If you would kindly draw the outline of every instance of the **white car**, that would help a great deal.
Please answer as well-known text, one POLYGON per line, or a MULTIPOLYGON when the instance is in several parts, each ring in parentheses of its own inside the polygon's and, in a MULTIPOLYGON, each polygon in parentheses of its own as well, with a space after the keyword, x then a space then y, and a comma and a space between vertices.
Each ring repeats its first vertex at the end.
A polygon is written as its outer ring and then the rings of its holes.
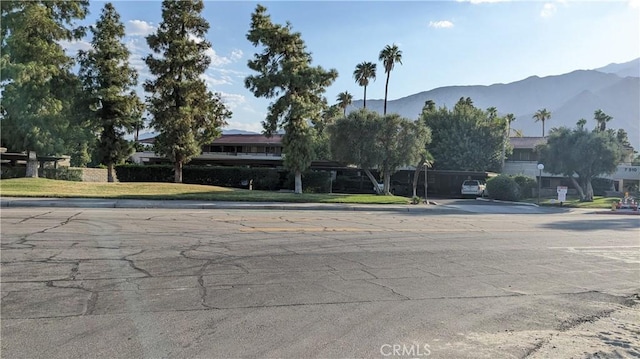
POLYGON ((462 185, 461 190, 461 196, 484 196, 486 189, 486 184, 481 181, 477 180, 465 180, 462 185))

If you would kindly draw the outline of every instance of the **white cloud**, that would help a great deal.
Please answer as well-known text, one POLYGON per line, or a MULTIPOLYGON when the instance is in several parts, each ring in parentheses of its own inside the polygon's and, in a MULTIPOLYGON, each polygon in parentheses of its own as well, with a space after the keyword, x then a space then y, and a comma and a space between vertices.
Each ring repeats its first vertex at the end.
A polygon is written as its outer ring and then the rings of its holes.
POLYGON ((639 9, 640 7, 640 0, 628 0, 628 3, 629 7, 636 9, 639 9))
POLYGON ((240 60, 243 56, 243 51, 239 49, 234 49, 231 53, 230 57, 234 62, 240 60))
POLYGON ((211 59, 211 66, 215 67, 219 67, 230 64, 236 62, 242 58, 243 54, 242 50, 238 49, 234 49, 229 56, 222 56, 217 54, 213 48, 206 49, 206 53, 211 59))
POLYGON ((540 13, 540 16, 544 18, 548 18, 552 16, 557 12, 557 8, 555 4, 551 3, 545 3, 540 13))
POLYGON ((77 41, 69 41, 63 40, 59 42, 59 43, 65 51, 69 56, 75 56, 79 50, 87 51, 93 48, 90 42, 81 40, 77 41))
POLYGON ((238 94, 227 93, 218 91, 224 103, 231 109, 237 108, 240 105, 246 103, 246 99, 244 95, 238 94))
POLYGON ((129 36, 145 36, 149 35, 155 31, 155 27, 151 23, 141 20, 129 20, 126 24, 125 29, 126 27, 126 34, 129 36))
POLYGON ((213 76, 210 74, 205 73, 201 77, 205 82, 208 88, 211 89, 215 88, 216 86, 223 85, 227 85, 232 83, 230 77, 228 76, 222 76, 221 78, 217 78, 213 76))
POLYGON ((445 20, 441 21, 430 21, 428 26, 434 28, 450 28, 454 27, 454 25, 451 21, 445 20))
POLYGON ((208 48, 205 52, 211 59, 211 66, 217 67, 227 65, 231 63, 232 61, 229 57, 221 56, 219 56, 213 48, 208 48))

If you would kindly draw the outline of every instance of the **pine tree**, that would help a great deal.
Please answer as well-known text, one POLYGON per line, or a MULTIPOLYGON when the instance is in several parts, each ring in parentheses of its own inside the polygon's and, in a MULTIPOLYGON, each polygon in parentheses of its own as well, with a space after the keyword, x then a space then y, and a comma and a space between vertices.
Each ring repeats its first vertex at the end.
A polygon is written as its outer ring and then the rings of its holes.
MULTIPOLYGON (((83 144, 73 143, 82 130, 74 113, 75 103, 74 97, 78 94, 80 87, 79 79, 70 71, 74 60, 66 55, 59 42, 63 40, 70 41, 80 39, 83 35, 83 28, 75 26, 74 22, 87 16, 88 0, 73 1, 57 0, 45 1, 0 1, 1 14, 0 79, 2 91, 2 108, 0 114, 3 144, 15 151, 33 151, 43 154, 69 154, 73 148, 81 148, 83 144)), ((28 176, 38 176, 36 167, 31 162, 27 169, 28 176)))
POLYGON ((204 39, 210 25, 201 15, 204 5, 202 0, 192 0, 178 1, 164 0, 162 4, 162 21, 156 33, 147 37, 147 43, 154 53, 162 56, 158 59, 152 55, 146 56, 145 61, 151 72, 156 78, 145 82, 144 89, 152 95, 148 99, 148 110, 152 117, 151 126, 161 133, 155 138, 154 147, 156 152, 169 158, 174 164, 175 182, 182 183, 182 166, 201 153, 201 146, 210 142, 220 135, 220 127, 226 124, 225 120, 231 117, 231 113, 222 102, 220 96, 207 90, 205 83, 201 76, 209 66, 211 59, 205 53, 212 45, 204 39))
POLYGON ((133 131, 141 116, 142 105, 133 88, 137 83, 137 71, 129 66, 128 60, 130 53, 122 41, 125 34, 125 29, 116 10, 111 3, 107 3, 104 7, 100 18, 91 30, 93 34, 92 50, 80 53, 80 76, 83 82, 86 98, 86 104, 90 110, 92 123, 101 131, 97 146, 98 161, 108 167, 108 182, 114 182, 114 165, 121 162, 132 153, 132 144, 124 138, 125 133, 133 131))
POLYGON ((300 33, 293 32, 289 23, 284 26, 273 23, 264 6, 258 5, 252 16, 251 27, 246 38, 255 46, 264 46, 263 52, 255 54, 253 59, 248 62, 248 67, 259 73, 245 78, 245 85, 257 97, 278 98, 269 105, 267 118, 262 122, 266 135, 270 136, 280 128, 284 128, 283 147, 285 156, 284 165, 295 174, 295 193, 302 193, 302 185, 301 174, 310 166, 313 152, 313 141, 308 122, 316 123, 320 121, 322 111, 326 106, 326 100, 322 95, 327 87, 338 77, 336 69, 327 71, 320 67, 311 67, 312 58, 305 45, 300 33))

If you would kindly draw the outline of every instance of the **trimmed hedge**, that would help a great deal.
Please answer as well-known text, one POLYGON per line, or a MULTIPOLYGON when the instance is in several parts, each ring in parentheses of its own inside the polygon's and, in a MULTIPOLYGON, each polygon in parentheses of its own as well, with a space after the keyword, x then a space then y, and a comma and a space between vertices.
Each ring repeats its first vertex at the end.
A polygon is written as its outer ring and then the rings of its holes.
POLYGON ((146 165, 125 164, 115 166, 116 176, 120 182, 172 182, 174 177, 172 165, 146 165))
MULTIPOLYGON (((331 184, 331 172, 324 172, 308 171, 302 174, 303 188, 303 193, 329 193, 331 184)), ((291 190, 295 190, 295 177, 293 173, 288 173, 286 180, 284 184, 284 188, 291 190)))
POLYGON ((487 182, 487 190, 491 198, 500 200, 513 201, 518 201, 520 198, 520 188, 516 181, 512 178, 506 175, 500 175, 495 177, 488 179, 487 182))
POLYGON ((614 185, 612 180, 603 178, 594 178, 591 180, 591 184, 593 189, 594 195, 599 196, 603 196, 605 195, 607 191, 613 191, 614 189, 614 185))
MULTIPOLYGON (((266 168, 228 167, 195 166, 185 166, 183 169, 183 183, 190 184, 212 185, 225 187, 248 188, 251 182, 252 188, 258 190, 274 190, 278 189, 280 181, 280 174, 276 169, 266 168)), ((174 176, 173 167, 170 165, 132 165, 129 164, 116 166, 116 174, 120 182, 173 182, 174 176)))
POLYGON ((27 177, 26 176, 26 167, 24 166, 13 167, 11 166, 1 166, 0 177, 0 179, 21 178, 27 177))

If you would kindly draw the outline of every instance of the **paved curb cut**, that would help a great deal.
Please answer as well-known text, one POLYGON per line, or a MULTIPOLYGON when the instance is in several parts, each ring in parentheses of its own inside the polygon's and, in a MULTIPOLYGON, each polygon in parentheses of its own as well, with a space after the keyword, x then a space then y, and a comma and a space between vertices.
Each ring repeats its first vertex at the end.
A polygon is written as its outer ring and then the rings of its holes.
POLYGON ((516 205, 528 206, 539 207, 539 205, 531 203, 522 202, 518 202, 508 201, 499 200, 484 198, 476 198, 476 200, 480 201, 489 202, 502 203, 516 205))

